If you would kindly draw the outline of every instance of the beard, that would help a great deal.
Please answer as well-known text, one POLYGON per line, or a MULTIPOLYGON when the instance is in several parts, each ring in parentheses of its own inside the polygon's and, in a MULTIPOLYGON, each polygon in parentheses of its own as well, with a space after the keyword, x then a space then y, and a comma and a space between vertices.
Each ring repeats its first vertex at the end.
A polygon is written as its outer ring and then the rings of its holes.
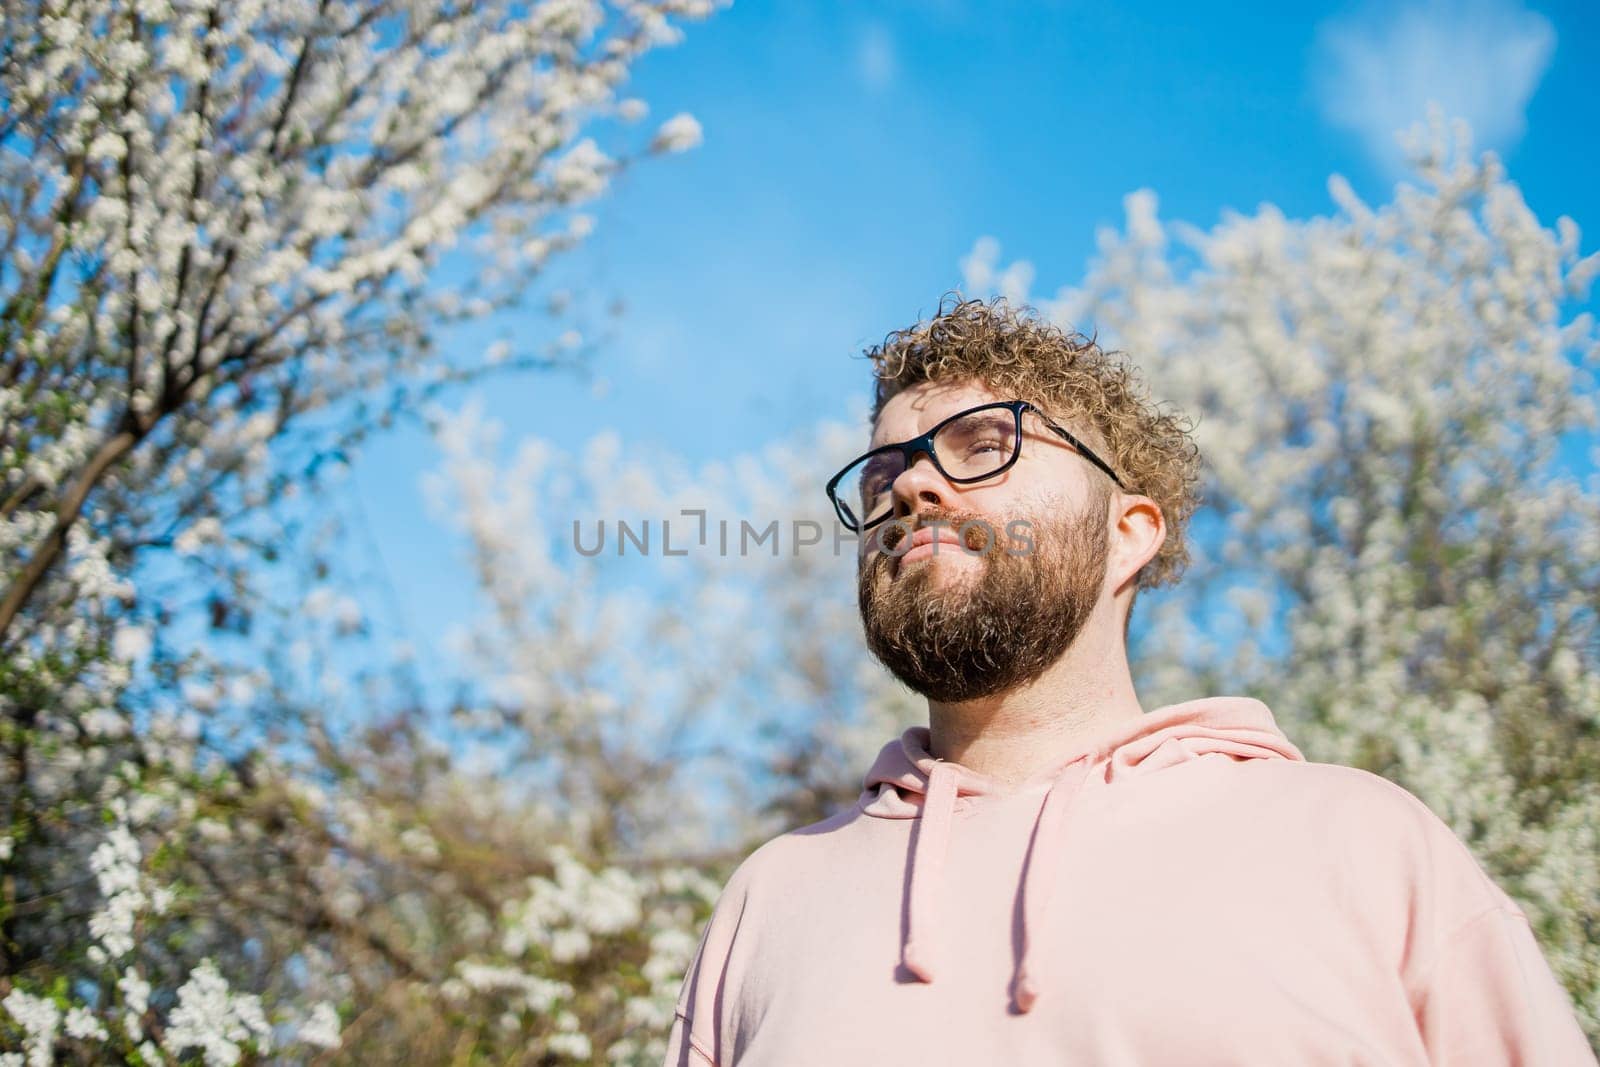
MULTIPOLYGON (((940 704, 965 702, 1005 692, 1037 679, 1073 645, 1098 600, 1107 567, 1108 543, 1105 505, 1110 492, 1099 492, 1082 512, 1064 517, 1026 514, 1034 550, 1022 555, 993 542, 977 560, 978 572, 955 581, 939 579, 936 558, 894 574, 896 559, 884 550, 865 559, 858 571, 858 604, 869 649, 904 685, 940 704)), ((919 517, 922 525, 941 518, 957 531, 968 520, 985 521, 983 516, 929 512, 919 517)), ((904 528, 885 535, 886 549, 894 549, 893 535, 904 528)), ((941 549, 961 553, 954 544, 941 549)), ((1010 528, 990 522, 992 529, 1010 528)))

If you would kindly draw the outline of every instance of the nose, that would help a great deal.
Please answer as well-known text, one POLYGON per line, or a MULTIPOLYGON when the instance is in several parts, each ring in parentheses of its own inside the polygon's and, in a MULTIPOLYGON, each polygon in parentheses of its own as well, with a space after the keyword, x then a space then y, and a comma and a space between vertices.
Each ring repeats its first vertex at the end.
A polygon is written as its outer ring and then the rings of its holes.
POLYGON ((914 456, 910 465, 896 477, 891 485, 894 515, 897 519, 903 519, 931 505, 939 508, 954 491, 950 484, 938 470, 928 453, 922 452, 914 456))

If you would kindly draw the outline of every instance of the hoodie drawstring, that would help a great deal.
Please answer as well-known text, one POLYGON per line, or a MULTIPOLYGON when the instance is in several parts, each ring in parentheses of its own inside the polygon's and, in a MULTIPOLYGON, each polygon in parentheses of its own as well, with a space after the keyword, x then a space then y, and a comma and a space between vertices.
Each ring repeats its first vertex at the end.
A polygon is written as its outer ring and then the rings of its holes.
POLYGON ((957 789, 958 767, 939 759, 929 773, 929 784, 916 833, 916 842, 911 861, 908 931, 902 955, 903 964, 923 982, 933 981, 931 938, 930 932, 937 922, 937 904, 944 860, 957 789))
POLYGON ((1040 992, 1037 981, 1028 970, 1029 955, 1035 940, 1033 933, 1044 920, 1054 888, 1055 874, 1061 864, 1050 861, 1048 842, 1058 840, 1071 801, 1086 778, 1089 770, 1089 759, 1079 758, 1053 781, 1046 795, 1035 823, 1024 863, 1022 912, 1021 951, 1015 977, 1015 997, 1019 1010, 1024 1013, 1030 1011, 1040 992), (1042 850, 1045 854, 1043 862, 1035 862, 1042 850))
MULTIPOLYGON (((938 907, 943 872, 960 771, 958 766, 939 759, 931 768, 912 854, 910 877, 908 931, 902 954, 903 965, 923 982, 933 982, 935 953, 933 942, 938 922, 938 907)), ((1021 952, 1015 974, 1015 998, 1020 1012, 1030 1011, 1041 990, 1027 966, 1033 943, 1032 933, 1044 919, 1054 887, 1055 872, 1059 864, 1047 861, 1035 863, 1037 853, 1050 851, 1046 843, 1058 837, 1071 801, 1088 775, 1090 760, 1086 756, 1076 759, 1052 783, 1039 809, 1025 856, 1022 880, 1022 927, 1021 952)))

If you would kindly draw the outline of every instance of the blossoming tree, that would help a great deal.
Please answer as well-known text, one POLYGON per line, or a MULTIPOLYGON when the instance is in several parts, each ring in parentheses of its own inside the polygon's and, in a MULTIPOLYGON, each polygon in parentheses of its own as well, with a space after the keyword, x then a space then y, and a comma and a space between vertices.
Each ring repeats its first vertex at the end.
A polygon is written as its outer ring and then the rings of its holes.
MULTIPOLYGON (((0 1029, 37 1064, 56 1056, 149 1063, 187 1056, 223 1064, 285 1045, 312 1050, 338 1042, 342 965, 329 951, 358 944, 399 968, 405 956, 383 933, 339 911, 313 879, 354 843, 347 824, 322 821, 271 753, 318 751, 310 726, 260 717, 270 671, 221 663, 188 634, 247 632, 262 570, 285 548, 278 506, 319 481, 325 463, 442 386, 480 373, 483 354, 441 351, 439 331, 516 303, 550 258, 580 241, 593 223, 577 209, 640 155, 692 147, 699 127, 685 114, 612 156, 587 131, 598 121, 637 122, 646 105, 617 95, 636 57, 677 37, 675 20, 707 15, 717 0, 487 0, 466 4, 419 0, 73 0, 5 6, 0 22, 0 851, 0 1029), (162 556, 187 559, 188 569, 162 568, 162 556)), ((498 353, 501 367, 547 366, 575 358, 565 346, 498 353)))

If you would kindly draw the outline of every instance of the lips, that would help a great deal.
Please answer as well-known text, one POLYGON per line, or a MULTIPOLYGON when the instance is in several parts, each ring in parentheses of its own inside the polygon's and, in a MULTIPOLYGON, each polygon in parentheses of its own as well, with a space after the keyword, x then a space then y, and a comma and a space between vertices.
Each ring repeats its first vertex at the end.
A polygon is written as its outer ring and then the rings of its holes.
POLYGON ((913 532, 907 552, 920 546, 930 544, 936 540, 942 543, 948 544, 957 549, 962 547, 961 543, 947 527, 942 527, 936 530, 930 527, 924 526, 913 532))
MULTIPOLYGON (((946 555, 959 554, 962 550, 962 546, 953 529, 946 527, 922 526, 915 530, 908 541, 903 542, 907 546, 897 554, 891 553, 893 570, 896 575, 906 562, 914 562, 933 557, 939 552, 946 555)), ((902 542, 896 542, 894 548, 898 548, 902 542)))

